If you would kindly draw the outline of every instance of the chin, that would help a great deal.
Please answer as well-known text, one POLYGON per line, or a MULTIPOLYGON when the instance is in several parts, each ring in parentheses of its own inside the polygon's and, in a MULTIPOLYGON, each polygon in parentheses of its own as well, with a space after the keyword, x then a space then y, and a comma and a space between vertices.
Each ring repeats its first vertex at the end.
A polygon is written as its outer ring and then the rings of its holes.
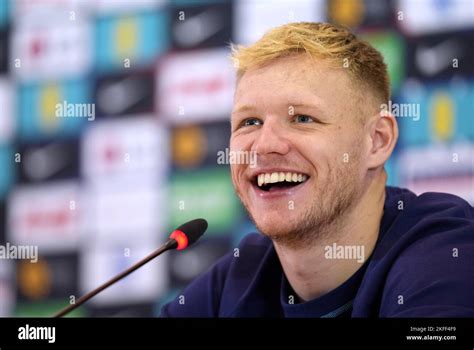
POLYGON ((294 226, 291 219, 290 221, 287 215, 282 215, 281 212, 259 216, 257 220, 253 215, 255 225, 261 233, 267 236, 272 237, 290 235, 294 226))

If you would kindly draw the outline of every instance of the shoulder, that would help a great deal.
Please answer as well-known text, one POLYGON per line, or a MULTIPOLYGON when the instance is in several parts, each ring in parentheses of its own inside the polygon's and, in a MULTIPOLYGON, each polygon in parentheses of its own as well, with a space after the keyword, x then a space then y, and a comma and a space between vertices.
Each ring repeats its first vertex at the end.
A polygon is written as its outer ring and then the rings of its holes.
POLYGON ((417 198, 414 202, 414 209, 417 210, 416 214, 431 217, 450 218, 454 217, 459 218, 464 218, 472 221, 474 218, 474 209, 467 201, 455 195, 444 193, 430 192, 426 192, 417 197, 417 198))
POLYGON ((394 207, 395 205, 401 211, 408 210, 411 215, 424 216, 431 216, 443 212, 449 215, 465 216, 473 220, 474 214, 474 209, 467 201, 462 198, 452 194, 437 192, 427 192, 417 195, 406 189, 388 186, 386 187, 387 199, 386 206, 394 207))
POLYGON ((391 316, 474 316, 474 301, 468 291, 473 289, 474 273, 472 267, 474 263, 474 212, 472 206, 462 198, 450 194, 429 192, 416 196, 411 196, 402 211, 398 216, 395 230, 398 238, 394 245, 395 257, 388 273, 382 302, 383 308, 382 313, 391 316))
POLYGON ((387 197, 384 209, 384 221, 388 221, 384 230, 391 236, 396 235, 396 238, 402 242, 407 239, 411 241, 422 238, 431 239, 436 234, 452 234, 452 230, 472 227, 474 223, 474 209, 468 202, 461 198, 452 194, 431 192, 424 193, 418 196, 410 191, 403 189, 391 187, 387 187, 387 197))

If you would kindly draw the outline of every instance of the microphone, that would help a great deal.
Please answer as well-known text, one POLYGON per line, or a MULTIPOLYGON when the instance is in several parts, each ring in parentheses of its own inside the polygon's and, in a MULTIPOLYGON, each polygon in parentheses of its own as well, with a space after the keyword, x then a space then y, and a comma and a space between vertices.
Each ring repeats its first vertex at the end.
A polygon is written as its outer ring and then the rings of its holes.
POLYGON ((54 315, 53 317, 58 318, 63 316, 70 312, 105 289, 128 275, 164 252, 173 249, 182 250, 193 244, 201 237, 208 227, 208 223, 205 219, 199 218, 190 221, 180 226, 170 234, 168 241, 159 248, 149 255, 119 274, 100 286, 81 297, 77 301, 77 302, 66 307, 54 315))

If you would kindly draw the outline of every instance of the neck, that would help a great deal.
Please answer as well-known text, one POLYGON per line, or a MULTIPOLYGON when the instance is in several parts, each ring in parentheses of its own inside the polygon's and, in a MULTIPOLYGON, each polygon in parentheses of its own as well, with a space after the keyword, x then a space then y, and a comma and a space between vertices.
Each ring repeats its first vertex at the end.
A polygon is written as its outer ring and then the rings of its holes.
POLYGON ((319 235, 320 239, 310 246, 299 248, 290 247, 273 242, 287 279, 300 300, 307 301, 321 296, 340 286, 348 279, 362 266, 364 261, 371 255, 377 240, 382 216, 385 197, 385 189, 386 175, 383 171, 380 177, 374 179, 362 194, 361 200, 339 219, 337 223, 325 229, 329 234, 319 235), (347 252, 351 256, 340 256, 340 252, 347 252), (334 248, 339 248, 339 253, 334 251, 334 248), (354 256, 354 252, 364 254, 354 256))

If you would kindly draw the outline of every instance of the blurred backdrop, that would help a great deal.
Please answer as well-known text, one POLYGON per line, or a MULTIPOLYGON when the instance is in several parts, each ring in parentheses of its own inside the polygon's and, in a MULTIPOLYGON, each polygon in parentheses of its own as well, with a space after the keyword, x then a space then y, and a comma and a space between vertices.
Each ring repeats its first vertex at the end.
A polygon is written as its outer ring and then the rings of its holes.
POLYGON ((0 258, 0 316, 47 316, 154 250, 173 228, 190 218, 205 217, 211 224, 204 240, 186 252, 161 256, 73 313, 77 316, 156 316, 161 305, 175 296, 179 290, 223 254, 231 250, 245 234, 255 230, 234 193, 227 165, 217 164, 217 154, 228 146, 234 79, 228 43, 250 44, 269 28, 292 21, 325 21, 345 24, 361 34, 382 52, 389 66, 393 92, 392 102, 412 105, 420 109, 399 117, 400 142, 388 166, 389 184, 406 187, 418 193, 430 190, 454 193, 474 204, 474 2, 469 0, 219 0, 213 1, 169 0, 0 0, 0 246, 38 246, 38 260, 0 258))

